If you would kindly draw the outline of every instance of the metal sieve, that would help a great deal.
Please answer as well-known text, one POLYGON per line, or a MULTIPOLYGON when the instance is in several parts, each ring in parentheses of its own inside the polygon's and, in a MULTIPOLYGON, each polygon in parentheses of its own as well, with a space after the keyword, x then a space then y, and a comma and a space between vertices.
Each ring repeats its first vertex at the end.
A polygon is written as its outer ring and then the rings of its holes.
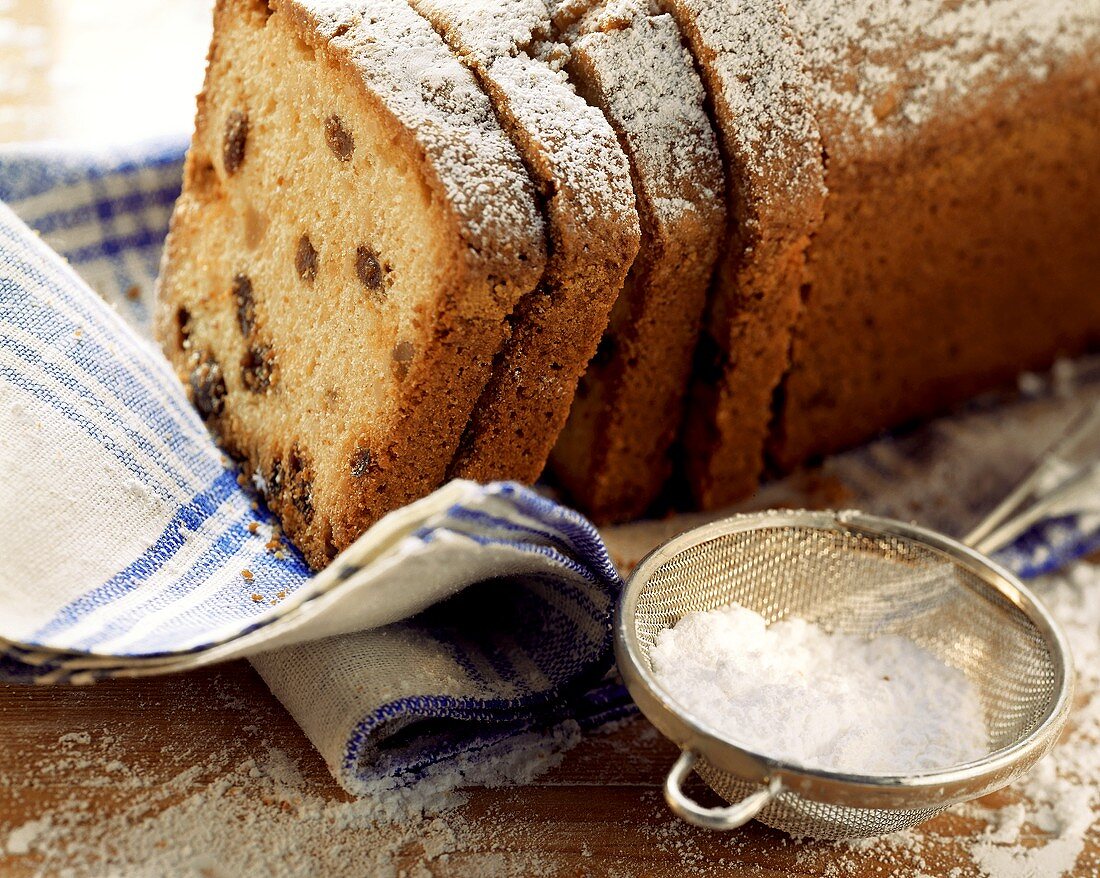
POLYGON ((665 782, 665 797, 671 809, 687 822, 714 829, 732 829, 754 818, 794 836, 833 839, 875 836, 910 827, 959 802, 987 794, 1017 780, 1051 749, 1069 717, 1073 675, 1068 642, 1057 624, 1017 577, 987 557, 1024 528, 1045 516, 1077 511, 1097 502, 1097 468, 1067 460, 1087 444, 1082 437, 1100 435, 1100 409, 1092 409, 1048 455, 1026 481, 964 542, 917 526, 857 512, 779 511, 740 515, 683 533, 648 554, 629 577, 616 612, 616 659, 626 685, 646 718, 683 750, 665 782), (689 612, 710 610, 734 602, 760 613, 768 623, 793 615, 835 631, 863 636, 904 635, 967 675, 978 691, 988 732, 988 753, 978 760, 928 773, 862 776, 802 766, 753 752, 683 709, 653 676, 650 652, 659 633, 689 612), (729 806, 705 808, 684 794, 683 784, 693 768, 729 806))

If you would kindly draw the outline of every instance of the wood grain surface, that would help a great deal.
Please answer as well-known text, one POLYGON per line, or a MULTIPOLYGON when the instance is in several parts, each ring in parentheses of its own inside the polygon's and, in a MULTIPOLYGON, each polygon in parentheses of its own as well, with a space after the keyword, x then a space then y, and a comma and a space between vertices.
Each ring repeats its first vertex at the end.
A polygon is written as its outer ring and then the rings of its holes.
MULTIPOLYGON (((438 814, 365 822, 300 731, 247 664, 237 663, 177 677, 107 683, 88 688, 0 688, 0 875, 317 874, 440 876, 524 875, 937 876, 964 878, 985 874, 971 854, 990 814, 1014 802, 1012 789, 981 802, 985 809, 943 814, 904 839, 859 846, 796 842, 756 824, 723 836, 676 822, 658 794, 676 750, 638 716, 613 729, 589 734, 554 767, 524 787, 468 790, 466 803, 438 814)), ((156 0, 120 0, 91 4, 77 0, 8 0, 0 5, 0 141, 52 138, 88 140, 121 139, 188 129, 206 41, 206 0, 165 4, 156 0)), ((1073 874, 1100 875, 1100 824, 1091 825, 1073 874)), ((1043 843, 1043 832, 1026 827, 1016 843, 1021 851, 1043 843)))
MULTIPOLYGON (((792 841, 755 823, 727 835, 687 827, 670 816, 657 792, 676 751, 640 717, 611 730, 591 734, 568 753, 561 765, 524 787, 470 790, 467 804, 413 824, 396 847, 388 827, 319 833, 311 820, 278 828, 283 836, 298 829, 302 846, 343 844, 349 854, 345 874, 407 873, 438 876, 529 875, 928 876, 961 877, 983 875, 967 852, 980 819, 952 812, 930 821, 902 846, 886 843, 863 847, 792 841), (441 852, 416 841, 438 819, 453 830, 441 852)), ((275 747, 297 764, 301 775, 295 793, 335 803, 347 802, 315 751, 246 663, 169 678, 105 683, 89 688, 0 688, 0 874, 16 876, 39 874, 108 874, 100 854, 127 834, 112 826, 117 838, 101 829, 110 815, 124 813, 136 797, 143 806, 128 822, 130 829, 164 835, 174 824, 158 822, 155 813, 190 798, 210 807, 210 820, 222 820, 224 811, 213 804, 222 793, 218 781, 240 763, 259 759, 275 747), (65 833, 49 832, 45 849, 5 858, 1 846, 11 830, 43 817, 64 821, 77 811, 86 814, 65 833), (179 780, 197 765, 205 769, 179 780)), ((261 772, 242 791, 258 820, 240 828, 233 843, 263 849, 273 821, 285 815, 285 803, 261 772)), ((1100 833, 1094 825, 1074 875, 1097 875, 1100 868, 1100 833)), ((987 798, 982 804, 997 809, 1012 802, 1011 790, 987 798)), ((167 834, 165 843, 186 847, 190 839, 167 834)), ((1039 832, 1019 840, 1025 846, 1043 840, 1039 832)))

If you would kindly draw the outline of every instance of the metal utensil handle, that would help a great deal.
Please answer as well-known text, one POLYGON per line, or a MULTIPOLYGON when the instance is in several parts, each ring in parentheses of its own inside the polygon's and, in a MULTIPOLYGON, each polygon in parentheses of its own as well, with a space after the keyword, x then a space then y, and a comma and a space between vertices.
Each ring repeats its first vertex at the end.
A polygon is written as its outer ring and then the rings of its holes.
POLYGON ((687 822, 700 827, 715 830, 730 830, 741 826, 751 820, 773 799, 779 794, 782 788, 778 778, 774 778, 767 786, 735 804, 726 806, 707 808, 699 805, 684 793, 682 786, 698 760, 698 754, 690 750, 683 750, 671 769, 665 782, 664 793, 667 804, 676 815, 687 822))
POLYGON ((1051 517, 1100 511, 1100 402, 1087 406, 1071 424, 1064 435, 1043 455, 1028 476, 972 531, 963 540, 968 546, 988 555, 1004 547, 1034 524, 1051 517))

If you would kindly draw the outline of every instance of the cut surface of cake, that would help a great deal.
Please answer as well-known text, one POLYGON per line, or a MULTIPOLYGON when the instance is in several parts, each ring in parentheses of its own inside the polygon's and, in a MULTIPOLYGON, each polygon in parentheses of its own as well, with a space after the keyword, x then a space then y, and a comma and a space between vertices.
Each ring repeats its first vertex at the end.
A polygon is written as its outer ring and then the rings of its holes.
POLYGON ((764 450, 771 423, 773 394, 788 366, 792 330, 799 313, 806 268, 806 250, 821 221, 825 190, 821 140, 808 95, 809 84, 801 51, 784 2, 776 0, 663 0, 662 5, 674 16, 695 58, 707 91, 725 162, 731 232, 718 265, 696 355, 695 372, 682 434, 682 455, 694 502, 705 508, 719 507, 753 492, 764 467, 764 450))
POLYGON ((575 94, 565 75, 540 57, 540 46, 550 32, 550 12, 544 0, 411 0, 471 69, 493 101, 501 125, 510 134, 541 194, 550 243, 546 270, 538 289, 521 301, 512 319, 512 335, 494 361, 492 374, 479 399, 450 468, 450 475, 484 481, 506 477, 531 483, 540 475, 569 411, 580 376, 594 352, 638 247, 640 231, 628 163, 614 132, 600 111, 575 94))
POLYGON ((771 454, 781 469, 864 440, 883 429, 938 412, 989 388, 1012 382, 1023 369, 1045 368, 1059 355, 1073 355, 1100 343, 1100 4, 1095 0, 1000 0, 996 2, 925 0, 791 0, 790 9, 806 55, 812 101, 828 159, 824 218, 809 249, 806 304, 795 332, 791 367, 780 392, 771 454))
POLYGON ((714 262, 725 234, 725 179, 715 133, 703 107, 704 89, 674 20, 666 14, 651 15, 646 0, 565 0, 553 9, 557 38, 568 46, 566 69, 579 92, 607 115, 629 157, 642 228, 641 248, 612 312, 610 324, 580 384, 566 425, 551 458, 553 475, 581 509, 599 521, 636 519, 651 505, 672 470, 668 453, 680 424, 691 361, 714 262))
POLYGON ((322 0, 221 0, 181 196, 173 217, 158 293, 157 334, 198 409, 228 451, 241 460, 311 565, 321 567, 384 513, 431 491, 441 483, 508 329, 506 318, 542 276, 546 255, 545 229, 531 181, 512 142, 500 129, 486 94, 429 25, 402 0, 372 0, 371 4, 322 0))

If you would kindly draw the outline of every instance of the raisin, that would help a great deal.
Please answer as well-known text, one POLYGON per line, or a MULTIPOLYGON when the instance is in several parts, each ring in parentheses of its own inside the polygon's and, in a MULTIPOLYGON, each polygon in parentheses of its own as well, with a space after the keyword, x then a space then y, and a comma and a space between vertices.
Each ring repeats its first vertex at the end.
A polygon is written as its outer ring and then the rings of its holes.
POLYGON ((182 348, 187 348, 191 330, 191 315, 189 311, 186 307, 181 306, 177 309, 176 316, 178 347, 182 348))
POLYGON ((238 324, 242 335, 248 338, 252 333, 255 327, 255 306, 252 282, 246 274, 240 273, 233 279, 232 290, 236 303, 238 324))
POLYGON ((290 501, 307 524, 311 522, 314 512, 312 493, 313 472, 307 456, 303 453, 296 443, 291 449, 287 459, 287 487, 290 501))
POLYGON ((300 278, 307 283, 312 283, 316 277, 318 265, 318 254, 307 234, 303 234, 299 240, 297 247, 295 259, 295 268, 300 278))
POLYGON ((724 376, 728 359, 724 350, 709 332, 704 331, 700 333, 695 354, 695 372, 701 382, 708 385, 717 386, 722 380, 724 376))
POLYGON ((326 141, 333 154, 341 161, 350 161, 354 150, 354 141, 352 135, 344 126, 339 116, 332 114, 325 120, 324 127, 326 141))
POLYGON ((371 248, 365 245, 357 247, 356 256, 356 271, 359 278, 368 291, 374 293, 380 297, 383 284, 384 274, 383 268, 379 262, 377 253, 371 248))
POLYGON ((357 446, 350 460, 350 470, 353 477, 358 479, 363 477, 373 470, 375 467, 372 455, 370 449, 365 445, 361 444, 357 446))
POLYGON ((262 344, 252 344, 241 359, 241 376, 244 386, 251 392, 259 394, 267 392, 270 388, 273 380, 274 364, 274 356, 270 346, 262 344))
POLYGON ((211 356, 205 355, 191 371, 189 382, 195 407, 204 419, 216 418, 224 412, 224 402, 227 391, 226 385, 219 365, 211 356))
POLYGON ((226 122, 223 155, 223 161, 226 172, 231 175, 237 172, 244 161, 249 128, 248 113, 236 110, 232 110, 228 115, 226 122))
POLYGON ((605 368, 614 359, 618 345, 617 340, 609 333, 605 333, 601 338, 591 362, 591 365, 597 368, 605 368))
POLYGON ((394 363, 394 371, 398 380, 402 379, 407 375, 409 364, 415 356, 415 347, 411 342, 405 341, 401 341, 394 348, 392 352, 392 359, 394 363))

